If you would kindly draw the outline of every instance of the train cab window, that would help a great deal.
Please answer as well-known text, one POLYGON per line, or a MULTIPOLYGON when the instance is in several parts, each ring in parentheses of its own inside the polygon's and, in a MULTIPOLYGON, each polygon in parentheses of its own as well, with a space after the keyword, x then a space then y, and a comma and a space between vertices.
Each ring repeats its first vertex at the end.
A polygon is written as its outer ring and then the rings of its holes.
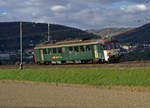
POLYGON ((62 53, 62 48, 58 48, 58 53, 62 53))
POLYGON ((52 49, 49 48, 48 50, 48 54, 51 54, 52 53, 52 49))
POLYGON ((104 50, 106 50, 106 48, 105 44, 102 44, 103 51, 104 50))
POLYGON ((105 45, 106 49, 106 50, 110 50, 110 45, 108 44, 105 45))
POLYGON ((47 53, 46 49, 43 49, 43 54, 47 54, 47 53))
POLYGON ((53 48, 53 52, 55 55, 56 51, 56 48, 53 48))
POLYGON ((115 45, 113 41, 111 44, 112 49, 115 49, 115 45))
POLYGON ((75 52, 79 52, 78 46, 75 46, 74 49, 75 52))
POLYGON ((91 50, 89 45, 87 46, 86 47, 86 51, 90 51, 91 50))
POLYGON ((71 47, 69 47, 69 53, 72 53, 73 52, 73 48, 71 47))
POLYGON ((119 43, 117 41, 116 43, 116 49, 119 49, 120 47, 119 43))
POLYGON ((82 46, 80 46, 80 51, 83 52, 84 52, 84 47, 82 46))
POLYGON ((103 46, 103 50, 106 50, 106 46, 104 44, 103 46))

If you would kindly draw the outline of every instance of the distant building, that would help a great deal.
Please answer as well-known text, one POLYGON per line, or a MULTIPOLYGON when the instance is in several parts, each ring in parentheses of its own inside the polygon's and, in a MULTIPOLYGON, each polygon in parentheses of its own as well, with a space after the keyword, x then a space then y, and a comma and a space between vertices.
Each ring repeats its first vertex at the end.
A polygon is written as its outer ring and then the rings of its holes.
POLYGON ((25 51, 24 49, 24 53, 27 55, 32 56, 34 55, 34 49, 27 49, 25 51))
POLYGON ((1 53, 0 56, 0 60, 9 60, 10 58, 10 54, 6 54, 2 53, 4 54, 1 53))
POLYGON ((129 50, 130 48, 130 46, 124 45, 123 45, 120 47, 126 50, 129 50))

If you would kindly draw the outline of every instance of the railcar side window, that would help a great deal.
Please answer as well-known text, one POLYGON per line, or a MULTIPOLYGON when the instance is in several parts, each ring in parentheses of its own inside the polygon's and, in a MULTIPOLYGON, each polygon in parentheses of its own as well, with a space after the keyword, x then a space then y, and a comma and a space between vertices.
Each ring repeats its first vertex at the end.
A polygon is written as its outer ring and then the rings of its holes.
POLYGON ((48 54, 51 54, 52 53, 52 49, 49 48, 48 50, 48 54))
POLYGON ((56 48, 53 48, 53 53, 56 53, 56 48))
POLYGON ((58 53, 62 53, 62 48, 58 48, 58 53))
POLYGON ((46 49, 43 49, 43 54, 47 54, 47 53, 46 49))
POLYGON ((74 48, 75 52, 79 52, 78 46, 75 46, 74 48))
POLYGON ((80 51, 83 52, 84 52, 84 47, 82 46, 80 46, 80 51))
POLYGON ((86 51, 90 51, 91 50, 89 45, 87 46, 86 47, 86 51))
POLYGON ((73 48, 71 47, 69 47, 69 53, 72 53, 73 52, 73 48))

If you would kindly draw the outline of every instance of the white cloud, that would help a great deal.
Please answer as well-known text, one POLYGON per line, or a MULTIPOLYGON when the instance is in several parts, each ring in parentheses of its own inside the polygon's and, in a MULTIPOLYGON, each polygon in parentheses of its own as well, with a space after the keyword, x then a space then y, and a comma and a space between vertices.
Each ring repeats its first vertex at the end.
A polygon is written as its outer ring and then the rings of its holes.
POLYGON ((7 6, 8 3, 5 1, 0 1, 0 6, 2 7, 7 6))
POLYGON ((143 4, 138 4, 136 5, 132 5, 120 7, 122 8, 120 9, 126 12, 131 12, 144 11, 148 10, 147 6, 143 4))
POLYGON ((50 9, 53 11, 57 11, 57 12, 66 10, 67 8, 67 7, 60 5, 54 5, 56 6, 52 6, 50 9))
POLYGON ((3 15, 4 15, 4 16, 8 14, 7 12, 3 12, 3 13, 0 14, 3 15))
MULTIPOLYGON (((147 5, 141 2, 142 0, 21 0, 21 3, 20 0, 0 0, 0 22, 5 21, 32 21, 52 23, 57 22, 55 23, 66 25, 79 27, 83 29, 101 28, 110 26, 118 26, 116 27, 123 26, 137 26, 140 22, 138 22, 133 21, 139 19, 137 20, 149 19, 147 20, 143 20, 148 22, 149 21, 150 14, 149 10, 150 6, 147 5), (124 2, 121 1, 125 1, 125 5, 124 2), (2 13, 5 12, 7 13, 2 13)), ((142 21, 140 24, 143 24, 147 22, 142 23, 142 21)))
POLYGON ((147 7, 143 4, 139 5, 136 5, 136 8, 142 11, 148 10, 147 9, 147 7))

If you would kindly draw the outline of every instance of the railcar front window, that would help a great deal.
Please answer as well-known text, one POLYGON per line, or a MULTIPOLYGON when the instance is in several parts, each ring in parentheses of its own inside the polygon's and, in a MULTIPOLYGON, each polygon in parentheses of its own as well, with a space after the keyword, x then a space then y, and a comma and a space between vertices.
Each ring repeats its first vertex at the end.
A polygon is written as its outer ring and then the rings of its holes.
POLYGON ((106 50, 110 50, 110 48, 109 44, 107 44, 105 45, 106 49, 106 50))
POLYGON ((115 44, 113 42, 111 43, 112 49, 115 49, 115 44))
POLYGON ((119 43, 116 43, 116 49, 119 49, 120 47, 119 43))
POLYGON ((106 46, 104 44, 103 46, 103 50, 106 50, 106 46))

